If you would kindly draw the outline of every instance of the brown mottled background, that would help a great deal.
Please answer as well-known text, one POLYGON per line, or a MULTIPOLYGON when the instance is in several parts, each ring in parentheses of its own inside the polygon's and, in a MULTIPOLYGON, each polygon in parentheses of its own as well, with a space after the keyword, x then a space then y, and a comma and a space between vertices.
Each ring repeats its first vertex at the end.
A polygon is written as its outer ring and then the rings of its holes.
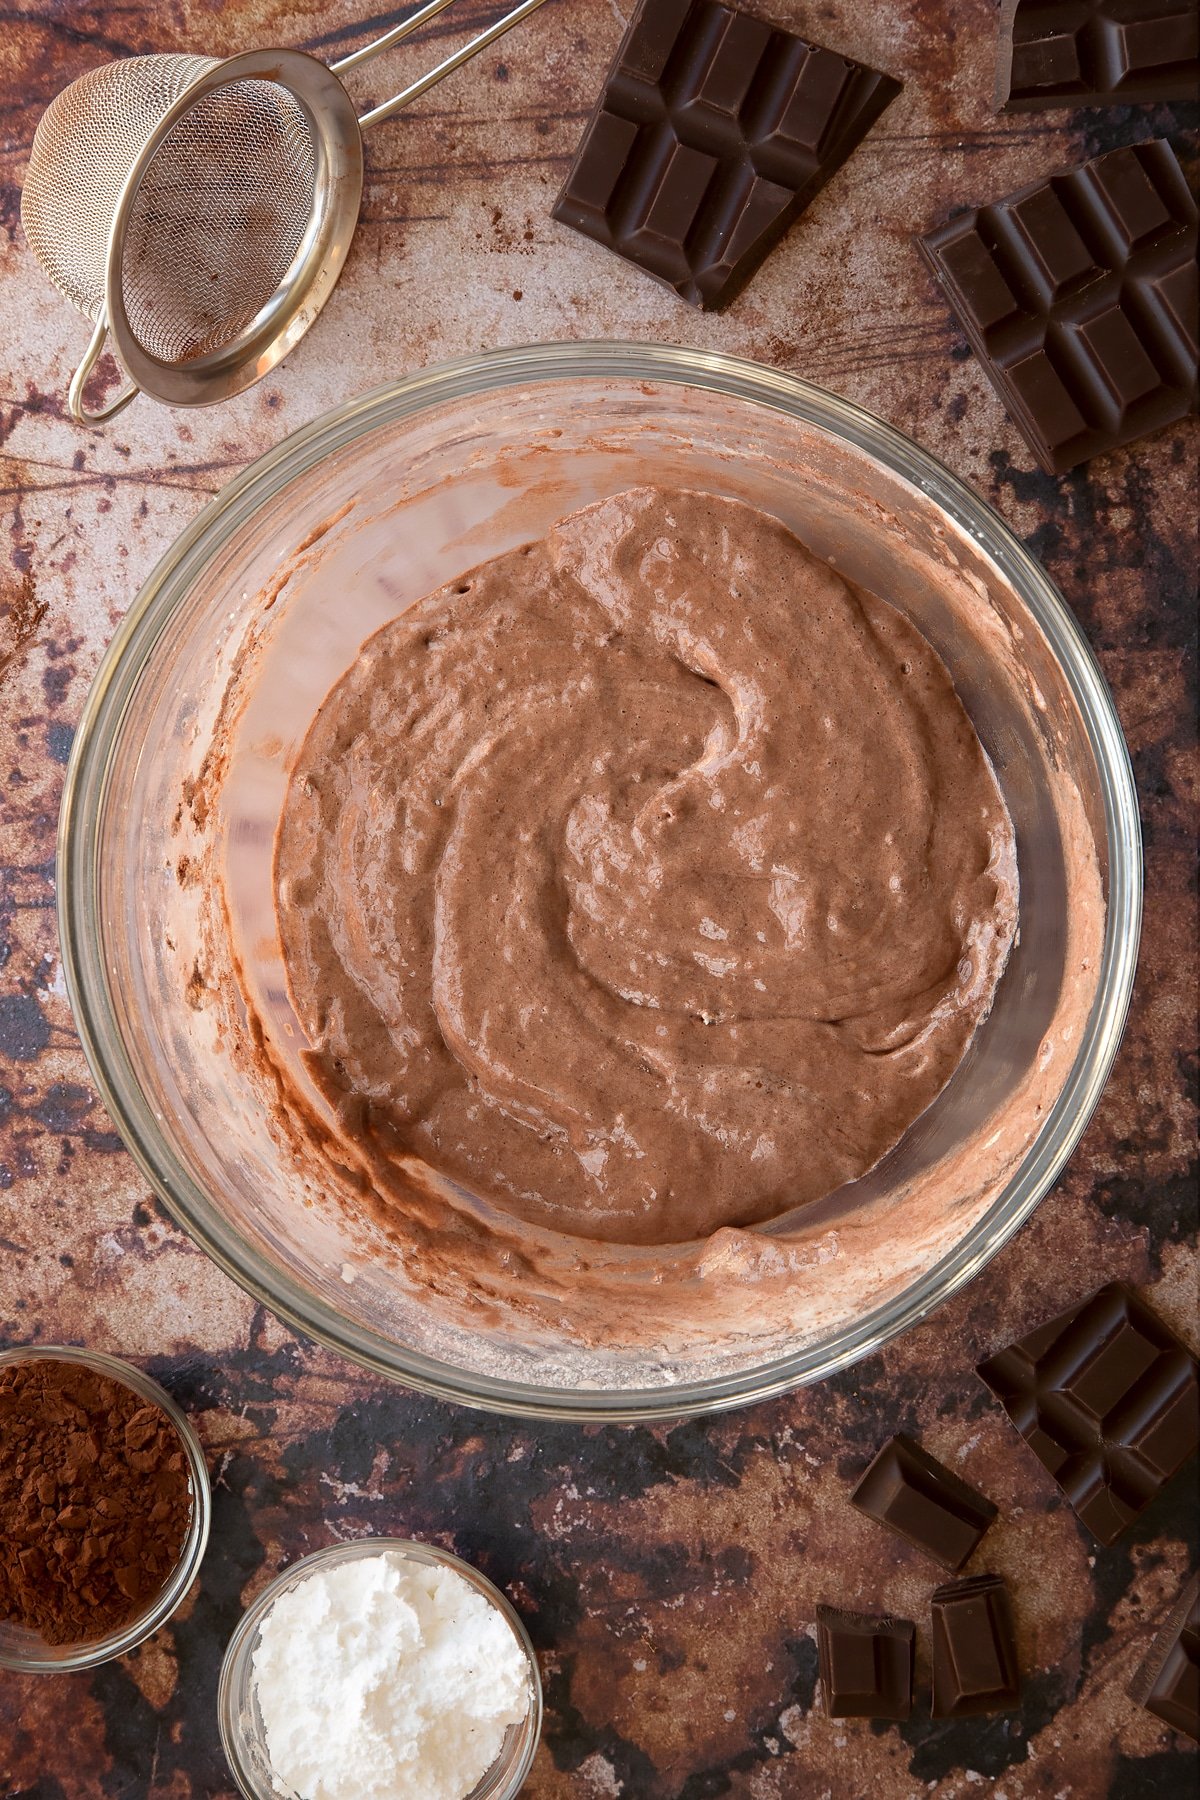
MULTIPOLYGON (((628 0, 556 0, 515 36, 369 141, 364 219, 343 280, 318 327, 267 382, 220 410, 174 414, 143 403, 97 434, 66 421, 62 395, 87 329, 41 278, 17 226, 22 167, 40 110, 63 83, 107 57, 170 47, 224 54, 267 41, 333 55, 394 19, 389 8, 362 22, 352 0, 0 1, 0 920, 0 1342, 80 1341, 142 1359, 190 1409, 208 1446, 215 1483, 214 1535, 201 1579, 178 1619, 136 1654, 89 1677, 0 1680, 0 1793, 4 1800, 190 1800, 230 1794, 213 1707, 219 1655, 242 1607, 284 1562, 331 1539, 384 1530, 431 1537, 480 1563, 515 1599, 537 1643, 549 1701, 545 1737, 528 1793, 537 1800, 759 1800, 960 1797, 1172 1800, 1194 1790, 1188 1747, 1125 1696, 1125 1684, 1194 1554, 1194 1467, 1112 1551, 1092 1543, 971 1373, 976 1357, 1112 1275, 1133 1279, 1186 1335, 1194 1332, 1193 939, 1195 439, 1183 428, 1055 480, 1037 473, 920 263, 910 236, 957 202, 984 200, 1102 148, 1165 133, 1186 152, 1184 108, 994 116, 991 102, 996 16, 992 0, 769 0, 772 16, 905 78, 903 95, 729 314, 706 318, 549 218, 549 205, 617 40, 628 0), (987 495, 1046 563, 1082 621, 1113 685, 1137 767, 1148 854, 1146 931, 1131 1025, 1101 1108, 1063 1179, 1023 1234, 959 1300, 883 1354, 819 1388, 706 1423, 620 1430, 506 1424, 390 1388, 291 1334, 194 1251, 146 1189, 96 1100, 67 1009, 55 931, 54 827, 73 726, 110 631, 172 537, 234 470, 338 399, 414 366, 478 347, 538 338, 628 335, 730 349, 800 372, 873 409, 927 445, 987 495), (1027 1686, 1020 1718, 931 1724, 926 1698, 904 1728, 828 1721, 814 1705, 816 1602, 883 1603, 924 1622, 936 1571, 848 1508, 847 1485, 878 1442, 898 1426, 913 1431, 996 1498, 1003 1512, 980 1561, 1012 1577, 1027 1686)), ((379 97, 419 63, 413 49, 362 74, 362 93, 379 97)), ((430 30, 440 48, 486 13, 480 0, 462 0, 430 30)))

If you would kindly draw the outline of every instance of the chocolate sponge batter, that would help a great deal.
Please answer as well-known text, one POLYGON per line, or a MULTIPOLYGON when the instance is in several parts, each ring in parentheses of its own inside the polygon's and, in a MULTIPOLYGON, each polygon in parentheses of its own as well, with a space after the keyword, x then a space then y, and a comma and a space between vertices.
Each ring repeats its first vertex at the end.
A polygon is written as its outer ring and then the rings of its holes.
POLYGON ((1012 824, 982 748, 939 656, 899 611, 844 581, 774 519, 729 499, 642 487, 593 505, 430 596, 372 637, 321 707, 293 769, 275 848, 279 922, 292 1002, 310 1043, 309 1063, 347 1132, 396 1157, 414 1155, 512 1216, 586 1238, 659 1246, 763 1221, 827 1194, 875 1164, 947 1083, 990 1004, 1016 929, 1017 879, 1012 824))

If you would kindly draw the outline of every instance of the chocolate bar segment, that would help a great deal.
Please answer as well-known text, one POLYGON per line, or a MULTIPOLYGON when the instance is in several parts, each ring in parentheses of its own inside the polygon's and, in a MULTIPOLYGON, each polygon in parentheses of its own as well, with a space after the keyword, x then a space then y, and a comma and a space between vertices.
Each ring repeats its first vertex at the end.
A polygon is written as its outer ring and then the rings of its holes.
POLYGON ((1200 1742, 1200 1579, 1193 1578, 1182 1594, 1131 1685, 1130 1692, 1134 1699, 1175 1729, 1200 1742))
POLYGON ((706 310, 724 307, 743 289, 769 251, 848 156, 901 87, 895 80, 714 0, 643 0, 628 29, 552 215, 607 246, 706 310))
POLYGON ((1090 1530, 1105 1545, 1113 1543, 1197 1448, 1200 1438, 1200 1399, 1196 1360, 1138 1295, 1121 1283, 1112 1283, 978 1366, 980 1374, 1090 1530))
POLYGON ((926 1452, 910 1438, 900 1433, 883 1446, 855 1488, 851 1502, 867 1515, 890 1527, 953 1571, 960 1570, 998 1513, 993 1503, 926 1452))
POLYGON ((952 1718, 1011 1710, 1019 1704, 1020 1686, 1012 1612, 1006 1585, 1001 1577, 987 1574, 952 1583, 935 1590, 932 1600, 933 1718, 952 1718))
POLYGON ((829 1717, 859 1717, 905 1720, 910 1716, 912 1705, 915 1629, 912 1621, 859 1613, 822 1605, 818 1607, 818 1646, 820 1678, 829 1717))
POLYGON ((1200 97, 1200 21, 1195 0, 1004 0, 1001 16, 996 104, 1007 112, 1037 108, 1118 105, 1200 97))
POLYGON ((1046 472, 1057 473, 1186 417, 1197 403, 1197 207, 1173 150, 1163 139, 1107 153, 1068 173, 1024 188, 1006 199, 960 214, 918 241, 991 381, 1046 472))

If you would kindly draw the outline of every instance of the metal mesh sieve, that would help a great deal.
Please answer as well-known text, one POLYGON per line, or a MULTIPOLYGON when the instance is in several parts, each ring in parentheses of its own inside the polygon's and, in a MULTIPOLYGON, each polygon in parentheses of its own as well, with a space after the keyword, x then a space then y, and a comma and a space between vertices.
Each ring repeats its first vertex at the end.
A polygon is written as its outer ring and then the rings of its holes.
POLYGON ((70 386, 73 416, 92 424, 111 417, 141 390, 172 404, 203 404, 237 393, 267 372, 307 330, 337 281, 353 234, 362 190, 362 131, 392 116, 538 8, 544 0, 519 0, 519 4, 406 88, 360 117, 339 77, 400 42, 454 1, 426 0, 404 21, 331 67, 295 50, 263 50, 223 59, 174 54, 131 58, 95 69, 73 82, 48 108, 35 134, 22 200, 22 220, 30 245, 57 288, 94 323, 93 337, 70 386), (131 383, 99 411, 89 411, 82 394, 109 332, 131 383))

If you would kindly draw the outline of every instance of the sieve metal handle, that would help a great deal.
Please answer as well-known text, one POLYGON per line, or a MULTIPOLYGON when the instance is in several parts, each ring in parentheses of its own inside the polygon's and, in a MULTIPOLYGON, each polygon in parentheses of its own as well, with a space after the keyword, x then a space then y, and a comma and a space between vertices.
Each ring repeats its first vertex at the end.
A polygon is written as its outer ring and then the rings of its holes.
POLYGON ((402 41, 454 2, 454 0, 428 0, 425 4, 399 24, 365 46, 330 64, 330 69, 337 75, 366 63, 402 41))
POLYGON ((83 396, 83 390, 100 357, 108 331, 107 309, 102 308, 98 316, 91 340, 71 380, 68 392, 69 409, 73 418, 83 424, 96 425, 110 420, 123 410, 142 390, 132 381, 110 402, 95 412, 86 407, 83 396))
MULTIPOLYGON (((522 0, 521 4, 478 34, 462 47, 390 99, 360 116, 358 122, 360 129, 364 131, 396 114, 537 10, 546 0, 522 0)), ((414 14, 370 44, 330 65, 333 72, 338 75, 368 61, 402 41, 451 4, 454 0, 428 0, 414 14)))

